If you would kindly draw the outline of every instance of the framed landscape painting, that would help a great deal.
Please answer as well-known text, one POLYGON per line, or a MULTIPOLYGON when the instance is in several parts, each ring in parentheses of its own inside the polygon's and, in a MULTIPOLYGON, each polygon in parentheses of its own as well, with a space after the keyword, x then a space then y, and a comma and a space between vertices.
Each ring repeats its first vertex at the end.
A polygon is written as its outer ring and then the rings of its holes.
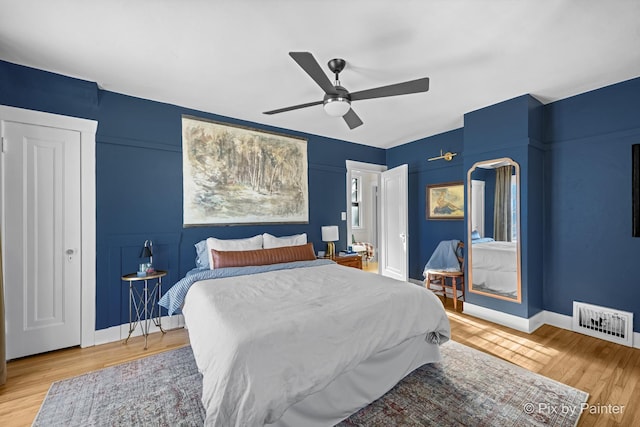
POLYGON ((463 182, 453 182, 449 183, 428 185, 426 191, 427 219, 450 220, 458 220, 464 218, 464 187, 463 182))
POLYGON ((183 222, 185 226, 254 224, 269 223, 308 223, 308 180, 307 143, 305 139, 187 116, 182 116, 183 189, 183 222))

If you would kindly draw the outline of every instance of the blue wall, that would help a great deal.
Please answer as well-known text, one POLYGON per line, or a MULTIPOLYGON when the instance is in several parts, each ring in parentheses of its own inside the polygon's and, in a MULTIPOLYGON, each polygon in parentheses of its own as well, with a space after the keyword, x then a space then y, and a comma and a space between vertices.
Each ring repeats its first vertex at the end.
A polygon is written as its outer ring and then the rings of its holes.
POLYGON ((640 238, 632 238, 632 172, 631 145, 640 143, 640 78, 631 80, 556 102, 546 106, 544 113, 545 129, 544 142, 548 145, 545 153, 544 268, 543 306, 546 310, 571 315, 573 300, 634 312, 634 331, 640 331, 640 238))
POLYGON ((523 288, 523 305, 518 307, 514 304, 480 296, 470 296, 474 303, 528 318, 542 309, 571 316, 573 300, 634 312, 634 331, 640 331, 640 282, 637 265, 640 258, 640 238, 631 238, 631 144, 640 143, 640 77, 543 106, 529 95, 491 106, 479 114, 465 116, 465 127, 387 150, 387 164, 391 167, 404 163, 409 163, 409 191, 410 277, 422 280, 421 270, 439 241, 452 238, 465 239, 465 226, 459 221, 427 221, 424 217, 426 184, 466 180, 466 170, 476 161, 497 157, 508 156, 519 162, 523 176, 522 195, 522 232, 527 242, 523 250, 523 279, 528 285, 523 288), (426 162, 426 158, 438 154, 441 149, 462 152, 451 162, 426 162))
POLYGON ((463 145, 463 129, 458 129, 392 148, 387 150, 387 164, 389 168, 408 163, 409 175, 408 189, 409 199, 409 277, 422 281, 424 279, 422 273, 426 263, 440 241, 454 239, 465 241, 464 220, 427 220, 426 203, 426 193, 427 185, 452 182, 464 182, 464 177, 462 149, 463 145), (444 152, 448 151, 459 153, 449 162, 441 160, 428 162, 427 158, 439 156, 441 148, 444 152))
POLYGON ((386 162, 384 150, 332 139, 264 126, 101 90, 95 84, 0 61, 0 104, 98 120, 98 131, 96 137, 96 239, 97 243, 96 290, 96 329, 102 329, 128 322, 128 291, 120 279, 121 275, 136 271, 144 239, 152 239, 154 243, 154 263, 157 268, 170 270, 165 283, 173 284, 195 265, 195 243, 210 236, 222 238, 243 238, 266 232, 283 235, 305 232, 317 250, 323 248, 320 226, 330 224, 339 225, 342 242, 337 242, 337 250, 345 249, 346 222, 341 221, 340 213, 345 210, 346 190, 346 159, 378 164, 386 162), (260 226, 239 226, 182 228, 182 185, 181 118, 183 114, 270 130, 306 138, 308 142, 309 200, 310 224, 284 224, 260 226))
POLYGON ((465 299, 472 303, 525 318, 529 318, 542 310, 542 248, 541 244, 542 226, 542 206, 543 168, 541 151, 543 147, 540 141, 542 133, 542 105, 528 94, 465 114, 464 141, 464 169, 469 170, 476 162, 505 157, 509 157, 520 165, 520 203, 521 225, 520 235, 521 255, 521 291, 522 299, 519 303, 489 297, 469 292, 465 299))
POLYGON ((321 248, 320 225, 339 224, 341 237, 346 233, 345 223, 339 219, 346 199, 344 180, 346 159, 392 166, 409 163, 409 276, 421 280, 423 267, 439 241, 453 238, 465 240, 465 221, 426 221, 426 185, 466 180, 466 165, 480 152, 496 152, 517 159, 527 180, 522 189, 523 198, 542 201, 523 206, 523 232, 529 237, 525 251, 542 249, 540 259, 525 254, 528 283, 536 283, 520 315, 526 317, 541 309, 571 315, 573 299, 635 312, 634 331, 640 331, 640 280, 636 271, 640 254, 640 239, 631 237, 631 144, 640 143, 640 77, 537 108, 535 99, 526 96, 491 106, 489 115, 465 116, 465 127, 386 150, 263 126, 100 90, 96 84, 0 61, 0 104, 98 120, 97 156, 97 330, 128 322, 127 297, 119 275, 135 270, 143 240, 153 238, 156 266, 170 269, 170 281, 175 281, 194 265, 193 244, 206 237, 246 237, 266 231, 278 235, 307 232, 316 249, 321 248), (291 225, 182 228, 181 140, 180 117, 184 114, 277 131, 308 138, 310 214, 309 225, 291 225), (460 153, 451 161, 426 162, 426 158, 438 155, 441 149, 460 153), (528 109, 528 121, 514 111, 528 109))

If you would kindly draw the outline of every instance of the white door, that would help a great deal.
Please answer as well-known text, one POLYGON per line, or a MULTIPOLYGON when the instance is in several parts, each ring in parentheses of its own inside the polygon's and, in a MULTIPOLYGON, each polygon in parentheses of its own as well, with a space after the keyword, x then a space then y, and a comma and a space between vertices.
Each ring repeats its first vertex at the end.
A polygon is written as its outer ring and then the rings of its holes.
POLYGON ((6 328, 6 354, 10 359, 80 344, 81 328, 81 263, 80 132, 62 129, 4 121, 2 125, 4 139, 2 157, 2 209, 4 245, 6 328))
POLYGON ((381 249, 379 253, 380 261, 379 267, 382 275, 405 281, 408 279, 408 168, 406 164, 381 173, 380 195, 381 205, 381 226, 380 241, 381 249))

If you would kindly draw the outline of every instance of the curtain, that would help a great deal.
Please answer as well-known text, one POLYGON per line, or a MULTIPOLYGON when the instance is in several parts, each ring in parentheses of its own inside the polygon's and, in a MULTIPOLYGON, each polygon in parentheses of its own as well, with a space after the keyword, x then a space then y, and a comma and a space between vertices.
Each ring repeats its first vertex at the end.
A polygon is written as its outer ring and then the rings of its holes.
POLYGON ((496 175, 495 198, 494 203, 494 239, 497 241, 511 241, 511 235, 512 231, 511 222, 511 187, 512 165, 499 167, 495 169, 496 175))
POLYGON ((2 247, 1 243, 2 241, 0 235, 0 385, 5 384, 6 380, 6 359, 5 336, 5 324, 4 301, 3 278, 2 253, 1 247, 2 247))

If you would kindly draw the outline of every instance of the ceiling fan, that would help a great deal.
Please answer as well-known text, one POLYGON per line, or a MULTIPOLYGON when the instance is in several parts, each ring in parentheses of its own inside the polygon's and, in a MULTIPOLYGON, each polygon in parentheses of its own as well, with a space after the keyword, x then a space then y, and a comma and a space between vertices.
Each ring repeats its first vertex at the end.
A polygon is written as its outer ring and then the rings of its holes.
POLYGON ((351 102, 360 100, 393 96, 422 92, 426 92, 429 88, 429 78, 423 78, 351 93, 340 85, 339 74, 344 68, 346 64, 345 60, 338 58, 333 59, 328 62, 328 67, 335 76, 335 84, 331 82, 311 53, 307 52, 290 52, 289 54, 316 83, 322 88, 325 93, 323 100, 311 102, 264 112, 270 115, 317 105, 323 104, 326 113, 335 117, 343 117, 349 128, 354 129, 364 123, 351 107, 351 102))

